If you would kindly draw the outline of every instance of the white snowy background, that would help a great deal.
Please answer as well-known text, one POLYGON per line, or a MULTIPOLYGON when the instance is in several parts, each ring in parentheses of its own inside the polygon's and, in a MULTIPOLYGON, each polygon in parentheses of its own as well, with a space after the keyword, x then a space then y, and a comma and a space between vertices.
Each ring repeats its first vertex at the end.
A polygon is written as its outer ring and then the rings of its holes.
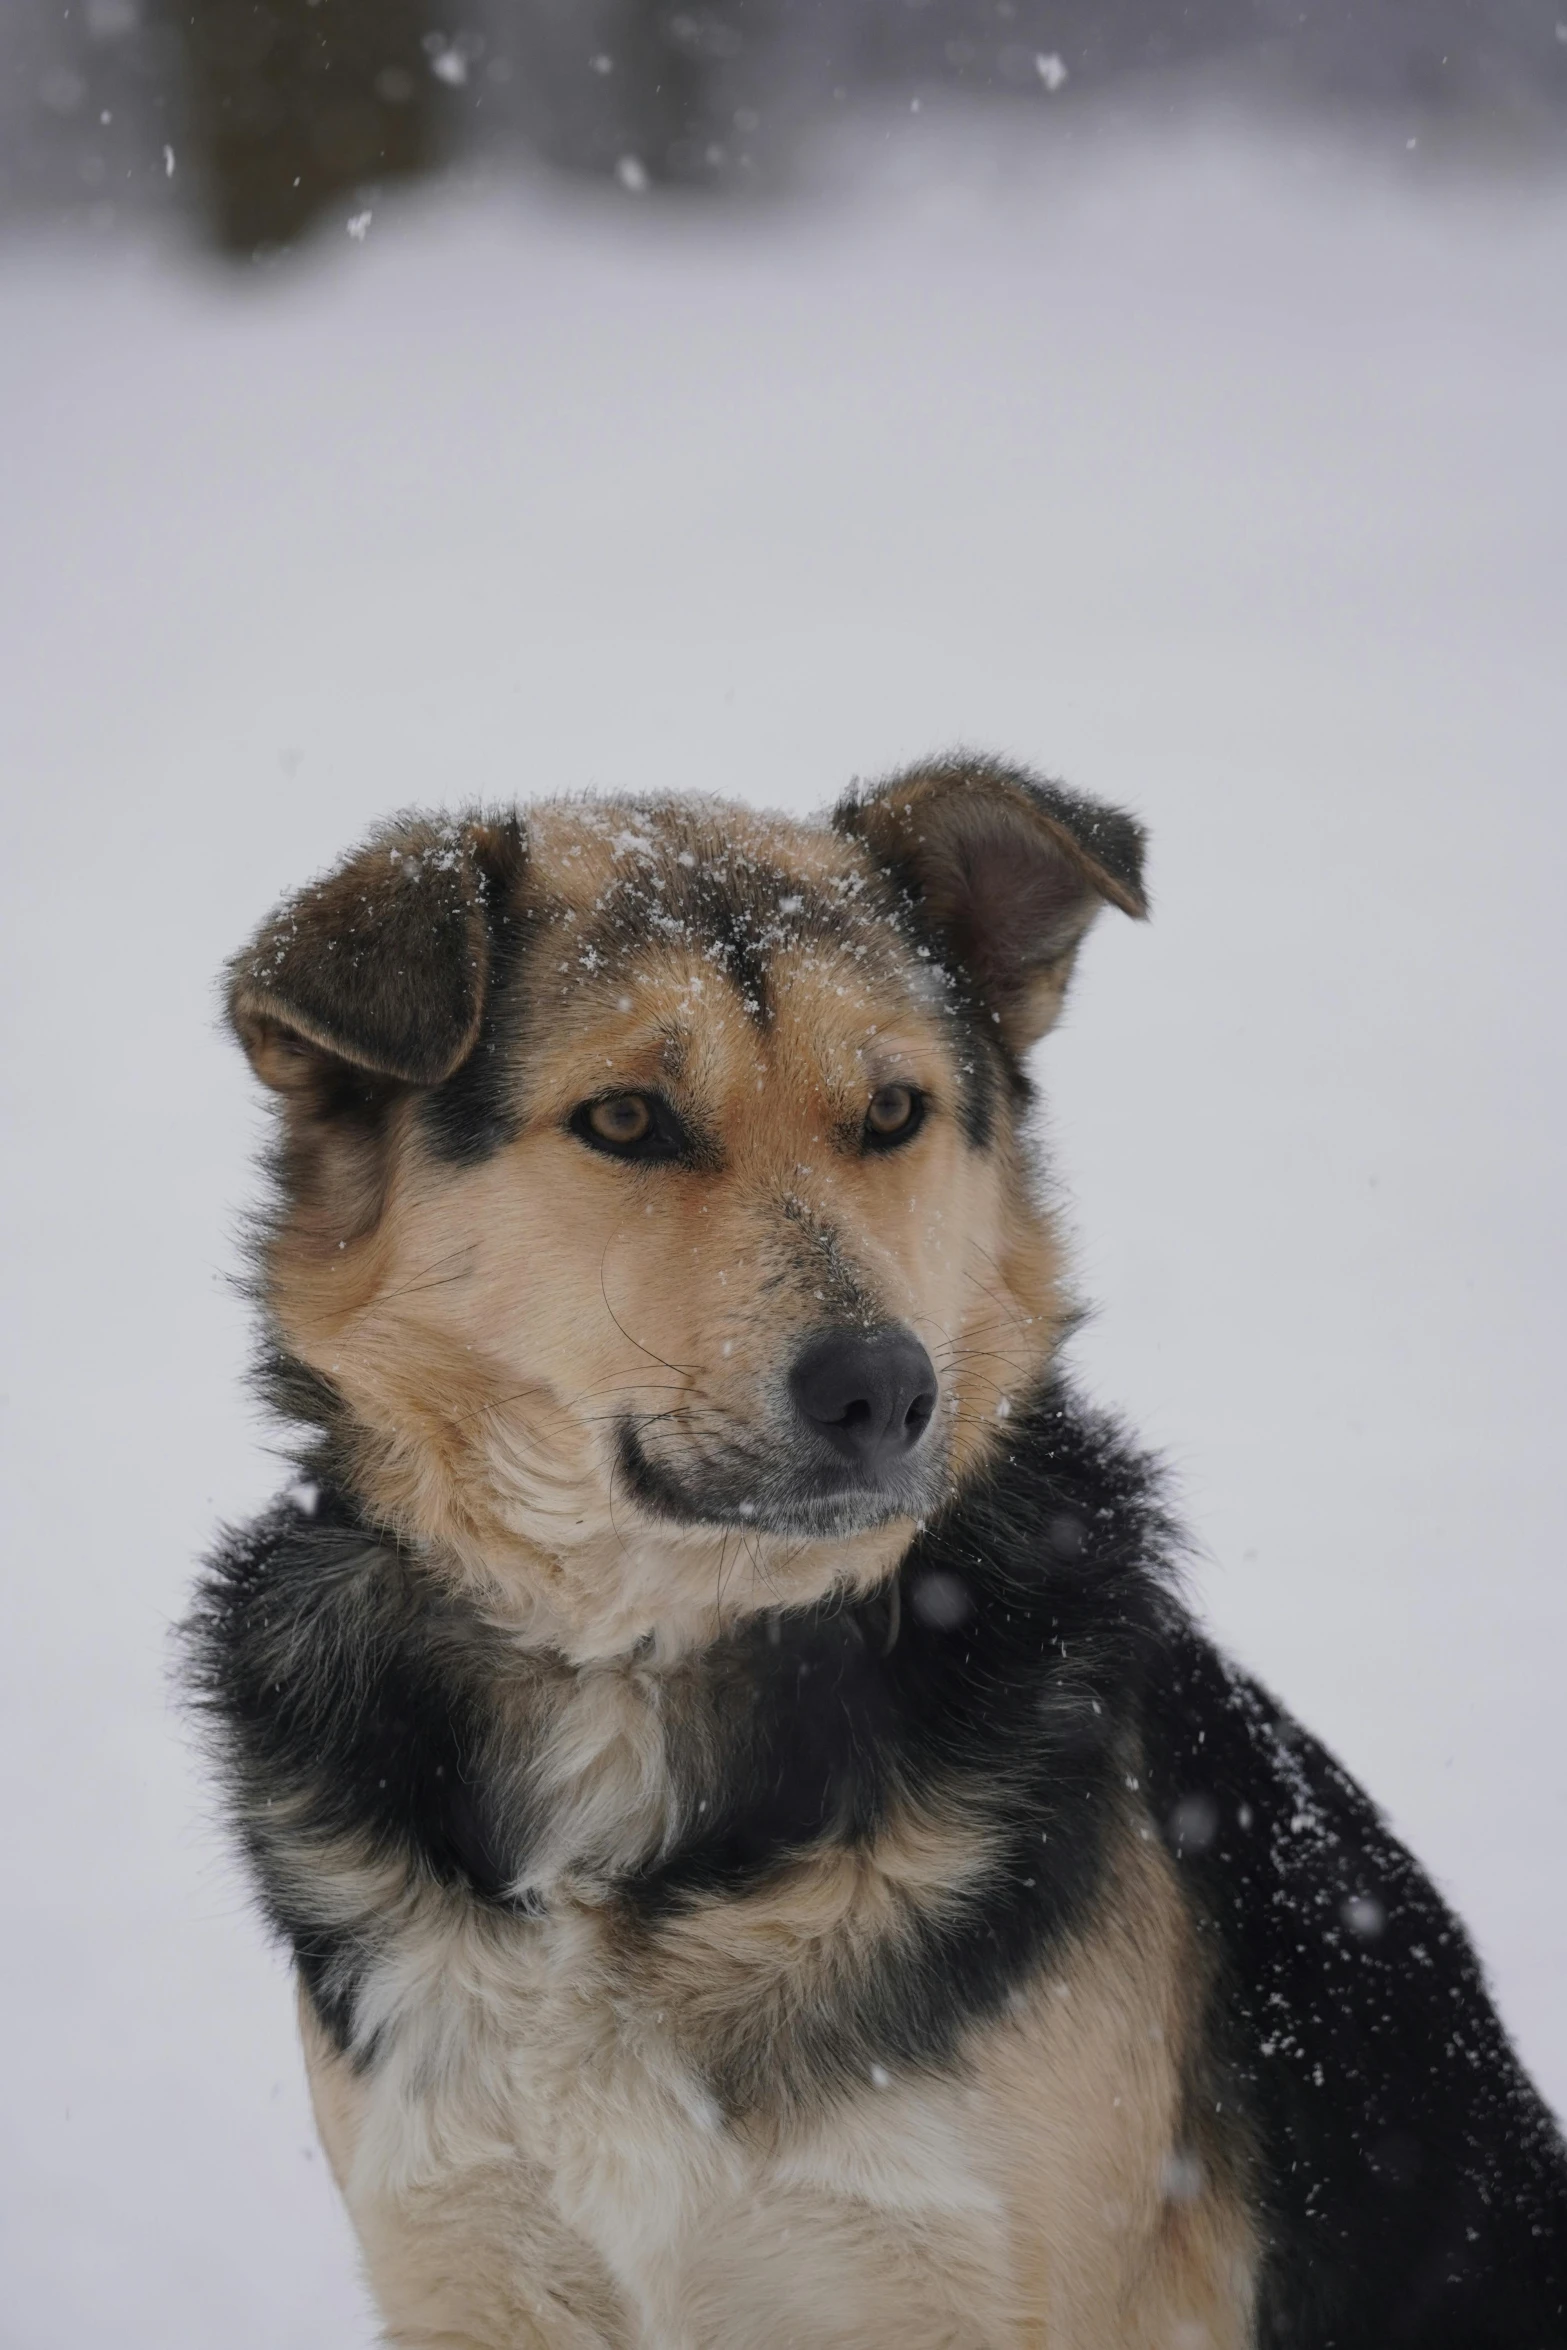
POLYGON ((1210 1620, 1360 1772, 1473 1926, 1509 2020, 1548 2094, 1567 2104, 1563 1496, 1563 748, 1567 710, 1567 187, 1253 121, 1118 129, 1089 117, 1053 149, 998 125, 874 138, 789 202, 748 211, 549 184, 426 191, 264 273, 221 274, 165 247, 17 233, 0 253, 0 953, 4 960, 4 1615, 0 1627, 1 2343, 14 2350, 351 2350, 373 2331, 306 2112, 283 1968, 262 1943, 170 1703, 170 1629, 212 1527, 261 1503, 280 1476, 244 1387, 245 1318, 229 1287, 260 1121, 241 1059, 217 1031, 214 973, 268 905, 391 807, 592 787, 694 788, 807 811, 860 774, 960 741, 1009 753, 1139 810, 1152 828, 1153 924, 1102 923, 1041 1072, 1093 1320, 1077 1362, 1177 1464, 1210 1620))

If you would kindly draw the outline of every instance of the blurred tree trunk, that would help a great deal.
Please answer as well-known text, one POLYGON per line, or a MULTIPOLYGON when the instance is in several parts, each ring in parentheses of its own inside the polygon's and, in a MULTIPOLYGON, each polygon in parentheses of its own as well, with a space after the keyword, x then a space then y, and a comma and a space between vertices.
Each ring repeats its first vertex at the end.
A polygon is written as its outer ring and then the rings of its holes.
POLYGON ((437 158, 436 88, 424 49, 417 0, 179 0, 172 14, 183 38, 187 61, 192 133, 207 162, 213 232, 224 249, 242 253, 289 243, 325 206, 370 182, 423 171, 437 158))

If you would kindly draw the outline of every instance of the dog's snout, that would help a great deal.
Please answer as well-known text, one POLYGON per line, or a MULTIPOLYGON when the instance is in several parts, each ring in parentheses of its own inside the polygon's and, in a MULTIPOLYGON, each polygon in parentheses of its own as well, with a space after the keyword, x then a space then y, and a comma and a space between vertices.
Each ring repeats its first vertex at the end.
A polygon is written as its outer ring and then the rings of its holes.
POLYGON ((807 1344, 790 1374, 790 1391, 798 1415, 841 1456, 867 1471, 883 1470, 914 1449, 930 1424, 937 1403, 938 1381, 930 1356, 909 1331, 895 1330, 870 1335, 832 1330, 807 1344))

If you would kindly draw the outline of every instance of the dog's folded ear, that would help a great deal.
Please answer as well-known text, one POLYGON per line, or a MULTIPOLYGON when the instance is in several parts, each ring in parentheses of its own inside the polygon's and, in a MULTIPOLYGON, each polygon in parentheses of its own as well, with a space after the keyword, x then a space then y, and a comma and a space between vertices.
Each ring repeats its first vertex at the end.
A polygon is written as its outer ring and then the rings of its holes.
POLYGON ((1011 1053, 1020 1055, 1056 1021, 1078 944, 1103 904, 1142 919, 1148 910, 1142 882, 1143 829, 1131 816, 987 759, 958 754, 846 796, 834 813, 835 829, 859 840, 906 894, 933 946, 968 981, 1011 1053))
POLYGON ((284 1094, 309 1090, 328 1069, 426 1087, 442 1083, 464 1063, 478 1039, 490 971, 492 914, 499 912, 523 862, 522 824, 514 815, 486 821, 410 815, 391 821, 337 869, 284 902, 229 967, 227 1004, 231 1023, 261 1079, 284 1094))

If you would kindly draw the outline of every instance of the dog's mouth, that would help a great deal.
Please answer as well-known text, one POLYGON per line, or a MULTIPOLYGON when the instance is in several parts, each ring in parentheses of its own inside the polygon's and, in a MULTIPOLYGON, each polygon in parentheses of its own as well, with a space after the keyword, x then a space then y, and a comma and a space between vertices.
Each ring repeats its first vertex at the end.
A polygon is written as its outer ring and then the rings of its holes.
POLYGON ((617 1487, 647 1514, 672 1524, 764 1532, 807 1540, 846 1538, 906 1517, 923 1518, 933 1509, 940 1487, 940 1447, 932 1440, 916 1456, 882 1473, 857 1473, 848 1462, 831 1458, 761 1459, 742 1447, 706 1454, 700 1461, 678 1467, 650 1457, 632 1420, 620 1423, 617 1447, 617 1487))

